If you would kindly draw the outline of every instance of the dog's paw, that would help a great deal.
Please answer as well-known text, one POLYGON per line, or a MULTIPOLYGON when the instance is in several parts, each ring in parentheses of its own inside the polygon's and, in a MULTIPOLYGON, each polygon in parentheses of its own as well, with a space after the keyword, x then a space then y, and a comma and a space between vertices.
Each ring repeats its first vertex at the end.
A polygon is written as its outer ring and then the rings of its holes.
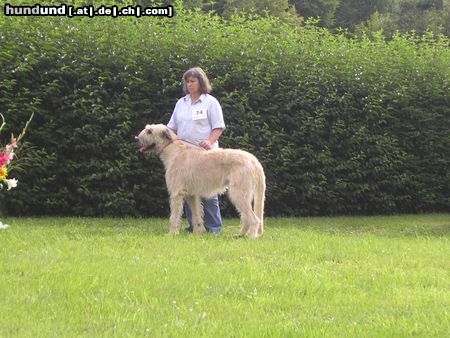
POLYGON ((179 230, 171 229, 169 232, 170 235, 179 235, 179 230))
POLYGON ((261 235, 258 231, 258 229, 254 229, 250 230, 247 234, 248 238, 251 239, 255 239, 259 238, 262 234, 261 235))
POLYGON ((201 234, 205 232, 206 230, 203 225, 199 225, 201 226, 195 226, 193 229, 193 233, 197 234, 201 234))

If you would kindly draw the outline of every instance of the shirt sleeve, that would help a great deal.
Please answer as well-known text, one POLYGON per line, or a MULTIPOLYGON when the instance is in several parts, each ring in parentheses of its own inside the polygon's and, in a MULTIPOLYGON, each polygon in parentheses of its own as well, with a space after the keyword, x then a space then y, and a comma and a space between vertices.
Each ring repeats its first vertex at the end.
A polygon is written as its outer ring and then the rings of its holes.
POLYGON ((210 103, 208 108, 209 112, 209 117, 212 129, 216 129, 218 128, 225 129, 225 125, 223 115, 222 109, 218 101, 218 100, 211 96, 211 98, 210 103))
POLYGON ((170 120, 167 125, 167 127, 175 131, 179 130, 178 129, 177 121, 176 117, 177 113, 177 109, 179 105, 179 102, 176 103, 178 104, 176 104, 173 112, 171 116, 170 120))

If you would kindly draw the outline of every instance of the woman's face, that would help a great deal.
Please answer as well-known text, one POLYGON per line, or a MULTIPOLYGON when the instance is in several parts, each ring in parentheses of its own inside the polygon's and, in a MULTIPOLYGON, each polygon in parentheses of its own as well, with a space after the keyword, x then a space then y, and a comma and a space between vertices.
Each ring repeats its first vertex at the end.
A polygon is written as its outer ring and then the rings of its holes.
POLYGON ((198 79, 198 78, 191 76, 186 79, 186 84, 189 94, 193 95, 200 94, 200 83, 198 79))

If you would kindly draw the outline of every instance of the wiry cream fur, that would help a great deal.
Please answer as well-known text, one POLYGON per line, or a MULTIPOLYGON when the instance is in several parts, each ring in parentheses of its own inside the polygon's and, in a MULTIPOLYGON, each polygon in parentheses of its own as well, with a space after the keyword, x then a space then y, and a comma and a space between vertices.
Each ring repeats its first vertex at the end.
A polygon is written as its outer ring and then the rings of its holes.
POLYGON ((201 197, 205 198, 228 191, 229 198, 241 215, 242 226, 240 236, 247 235, 251 238, 257 238, 263 234, 263 216, 265 193, 265 175, 261 165, 254 155, 241 150, 231 149, 221 149, 207 150, 176 139, 176 135, 168 128, 161 124, 156 125, 147 125, 137 138, 142 152, 146 153, 153 152, 159 155, 164 164, 166 182, 170 197, 170 207, 171 211, 170 222, 170 232, 176 235, 180 231, 183 202, 185 199, 192 210, 193 229, 196 234, 204 231, 203 222, 203 209, 201 203, 201 197), (252 210, 252 201, 255 206, 252 210))

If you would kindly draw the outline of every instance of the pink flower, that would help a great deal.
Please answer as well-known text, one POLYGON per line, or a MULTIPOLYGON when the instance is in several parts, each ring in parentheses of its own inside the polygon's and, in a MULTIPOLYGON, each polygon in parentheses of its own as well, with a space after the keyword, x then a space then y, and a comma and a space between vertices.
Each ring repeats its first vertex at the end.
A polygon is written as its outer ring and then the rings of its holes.
POLYGON ((11 145, 13 148, 17 148, 18 147, 17 144, 17 140, 18 139, 14 138, 13 137, 11 145))
POLYGON ((6 164, 9 163, 10 160, 9 156, 10 157, 8 153, 0 153, 0 167, 2 167, 6 164))
POLYGON ((13 160, 14 156, 14 147, 11 143, 10 145, 6 145, 5 150, 6 148, 6 154, 8 154, 9 158, 9 160, 13 160))

